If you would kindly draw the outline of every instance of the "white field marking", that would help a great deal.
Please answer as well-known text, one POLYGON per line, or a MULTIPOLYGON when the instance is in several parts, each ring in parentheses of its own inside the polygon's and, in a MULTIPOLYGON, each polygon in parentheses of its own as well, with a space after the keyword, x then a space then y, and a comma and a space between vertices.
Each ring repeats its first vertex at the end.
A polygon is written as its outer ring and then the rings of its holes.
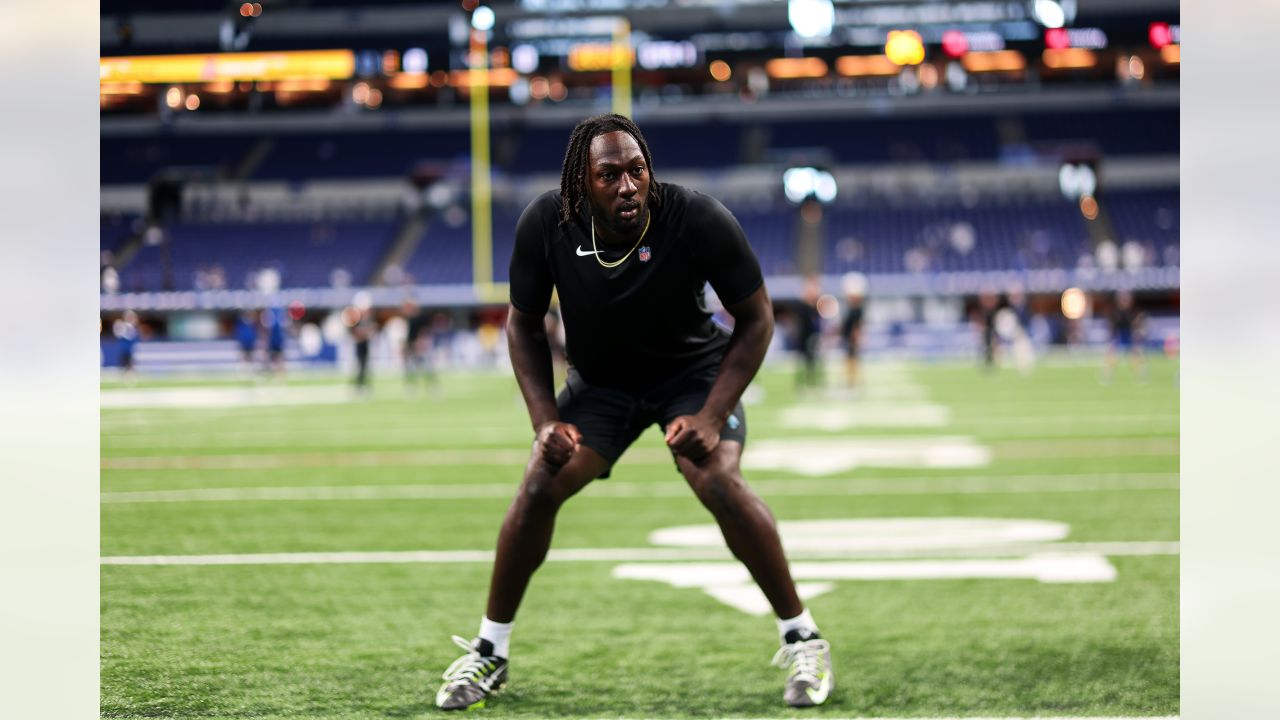
MULTIPOLYGON (((791 574, 799 589, 802 584, 808 593, 801 597, 808 599, 834 589, 833 581, 882 581, 972 579, 1032 579, 1042 583, 1090 583, 1113 582, 1118 574, 1107 558, 1097 554, 1053 555, 1046 554, 1010 559, 929 560, 853 562, 791 563, 791 574)), ((752 580, 745 566, 737 562, 719 563, 626 563, 613 568, 612 578, 665 582, 677 588, 697 587, 722 602, 751 615, 764 616, 772 611, 770 603, 752 580)))
MULTIPOLYGON (((531 433, 524 427, 477 427, 470 425, 430 425, 422 418, 413 418, 414 427, 388 427, 377 429, 338 429, 329 424, 308 429, 291 424, 285 429, 264 428, 260 430, 219 430, 204 432, 158 433, 153 424, 145 432, 124 432, 106 431, 101 434, 103 446, 116 449, 130 449, 270 447, 330 447, 337 443, 396 446, 420 443, 425 439, 473 440, 488 443, 501 442, 522 443, 531 438, 531 433)), ((1155 423, 1176 431, 1179 416, 1175 414, 1123 416, 1039 416, 951 419, 951 425, 970 431, 993 431, 1020 436, 1060 436, 1097 435, 1103 427, 1108 431, 1127 428, 1150 429, 1155 423)), ((819 422, 829 426, 816 429, 842 429, 847 410, 832 408, 834 412, 819 415, 819 422)), ((872 425, 871 419, 858 417, 849 422, 872 425)))
MULTIPOLYGON (((700 585, 701 589, 709 595, 723 603, 749 614, 763 617, 769 614, 773 608, 760 589, 749 581, 729 584, 700 585)), ((835 584, 830 582, 803 582, 793 578, 796 591, 800 599, 806 601, 835 590, 835 584)), ((667 579, 624 575, 630 568, 640 569, 654 567, 650 565, 620 565, 614 569, 612 577, 622 579, 658 580, 663 581, 667 579)))
MULTIPOLYGON (((1177 438, 1081 439, 1032 440, 997 443, 992 448, 976 445, 971 438, 928 438, 901 436, 878 437, 749 441, 742 464, 747 469, 779 470, 811 475, 832 474, 857 467, 903 468, 956 468, 982 466, 990 462, 993 448, 999 458, 1035 459, 1176 456, 1179 448, 1177 438)), ((100 468, 110 470, 256 469, 413 466, 454 464, 477 465, 523 465, 528 459, 528 450, 470 448, 466 449, 147 456, 125 456, 102 458, 100 468)), ((663 448, 632 448, 621 458, 620 463, 671 465, 671 454, 663 448)))
MULTIPOLYGON (((267 469, 290 468, 371 467, 437 465, 523 465, 529 458, 529 450, 491 449, 444 449, 434 450, 274 453, 207 455, 115 457, 103 458, 100 465, 104 469, 126 469, 130 470, 151 469, 267 469)), ((667 452, 665 459, 670 463, 670 456, 667 452)))
POLYGON ((1000 459, 1022 458, 1026 459, 1056 457, 1110 457, 1177 456, 1181 450, 1179 438, 1157 437, 1140 438, 1106 438, 998 441, 991 444, 1000 459), (1045 453, 1063 453, 1058 455, 1049 455, 1045 453))
POLYGON ((803 405, 787 407, 781 413, 780 420, 784 427, 817 429, 825 431, 840 431, 858 427, 941 427, 950 423, 950 410, 945 406, 926 403, 909 404, 899 403, 860 403, 855 406, 833 406, 803 405))
POLYGON ((349 403, 354 399, 350 386, 311 386, 281 387, 254 386, 250 387, 194 387, 106 390, 100 391, 100 408, 216 408, 349 403))
MULTIPOLYGON (((939 551, 999 552, 1013 546, 1031 548, 1024 557, 861 562, 791 562, 791 575, 797 581, 818 581, 806 584, 810 598, 835 588, 830 581, 851 580, 1034 579, 1042 583, 1111 582, 1116 578, 1116 570, 1104 556, 1095 552, 1054 553, 1052 542, 1066 537, 1070 527, 1064 523, 1035 519, 941 518, 881 518, 791 521, 777 524, 783 545, 792 559, 802 552, 895 552, 923 555, 939 551)), ((746 613, 765 616, 772 607, 741 563, 665 563, 626 563, 614 568, 612 577, 666 582, 674 587, 698 587, 720 601, 746 613)), ((716 525, 665 527, 650 534, 649 541, 657 545, 705 548, 724 548, 724 539, 716 525)))
POLYGON ((533 432, 525 428, 515 427, 507 428, 451 425, 435 427, 423 424, 412 427, 392 427, 379 430, 360 430, 346 431, 331 424, 323 429, 309 431, 292 428, 280 430, 172 433, 159 434, 154 430, 147 433, 103 434, 102 446, 115 449, 216 448, 259 447, 312 447, 321 448, 344 444, 402 446, 420 445, 427 440, 434 442, 445 440, 452 442, 469 441, 473 444, 503 442, 515 445, 533 441, 533 432))
MULTIPOLYGON (((371 551, 125 556, 105 556, 100 558, 100 565, 293 565, 330 564, 477 564, 492 563, 492 550, 449 550, 445 551, 371 551)), ((1051 553, 1056 555, 1167 556, 1180 554, 1180 543, 1173 541, 1037 543, 986 548, 964 548, 942 549, 925 553, 884 550, 850 552, 847 548, 829 552, 798 551, 788 555, 795 560, 899 559, 1020 557, 1033 553, 1051 553)), ((713 548, 592 548, 588 549, 550 549, 546 562, 635 562, 732 560, 728 550, 713 548)))
POLYGON ((976 444, 971 437, 934 437, 892 436, 872 438, 840 438, 764 440, 748 444, 742 460, 743 468, 758 470, 783 470, 811 476, 836 474, 860 467, 901 468, 974 468, 990 464, 992 458, 990 449, 976 444))
MULTIPOLYGON (((841 480, 750 480, 751 487, 763 496, 891 496, 904 495, 1062 493, 1115 491, 1163 491, 1179 489, 1178 473, 1133 473, 1132 474, 975 476, 868 478, 841 480)), ((434 500, 510 498, 518 488, 515 483, 342 486, 243 487, 104 492, 100 497, 101 503, 158 503, 181 502, 403 500, 434 500)), ((620 481, 605 481, 590 485, 581 497, 599 498, 642 497, 646 498, 687 497, 691 491, 682 483, 640 483, 620 481)))
MULTIPOLYGON (((1066 537, 1070 528, 1066 523, 1032 519, 999 519, 952 517, 931 518, 877 518, 783 521, 778 523, 778 531, 787 550, 808 550, 812 551, 882 549, 921 551, 940 549, 1058 541, 1066 537)), ((650 543, 661 546, 690 547, 724 547, 724 540, 718 525, 700 524, 662 528, 647 536, 650 543)))

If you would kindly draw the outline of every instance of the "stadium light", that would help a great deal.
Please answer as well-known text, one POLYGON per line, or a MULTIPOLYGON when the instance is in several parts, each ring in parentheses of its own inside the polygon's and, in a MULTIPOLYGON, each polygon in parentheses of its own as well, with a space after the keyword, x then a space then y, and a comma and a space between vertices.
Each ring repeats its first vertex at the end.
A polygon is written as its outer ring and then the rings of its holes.
POLYGON ((827 171, 807 166, 788 168, 783 175, 783 181, 784 191, 788 200, 796 204, 800 204, 810 198, 816 199, 820 202, 826 204, 834 201, 837 193, 837 185, 831 173, 827 171))
POLYGON ((1062 28, 1066 21, 1066 13, 1061 4, 1055 0, 1033 0, 1031 11, 1034 18, 1042 25, 1047 28, 1062 28))
POLYGON ((953 59, 962 57, 969 49, 969 42, 967 36, 962 32, 958 30, 947 30, 942 34, 941 41, 942 47, 945 54, 953 59))
POLYGON ((1074 201, 1086 196, 1096 196, 1098 185, 1098 179, 1093 167, 1086 163, 1064 163, 1059 170, 1059 186, 1064 198, 1074 201))
POLYGON ((1088 297, 1081 289, 1072 287, 1064 291, 1061 297, 1061 307, 1063 315, 1070 320, 1078 320, 1084 317, 1088 308, 1088 297))
POLYGON ((537 70, 539 64, 540 58, 537 48, 532 45, 526 44, 515 45, 511 52, 511 63, 513 68, 519 72, 525 74, 531 74, 537 70))
POLYGON ((492 29, 495 23, 495 14, 493 10, 487 6, 482 5, 476 8, 472 15, 471 22, 473 28, 482 32, 486 32, 492 29))
POLYGON ((911 30, 891 31, 887 35, 885 47, 885 55, 894 63, 898 65, 916 65, 922 62, 925 56, 925 51, 922 38, 918 32, 911 30))
POLYGON ((765 67, 768 76, 781 79, 816 78, 825 76, 829 70, 825 61, 816 57, 805 57, 803 58, 777 58, 767 61, 765 67))
POLYGON ((802 38, 821 38, 830 36, 834 25, 834 9, 831 0, 788 0, 788 20, 795 33, 802 38))

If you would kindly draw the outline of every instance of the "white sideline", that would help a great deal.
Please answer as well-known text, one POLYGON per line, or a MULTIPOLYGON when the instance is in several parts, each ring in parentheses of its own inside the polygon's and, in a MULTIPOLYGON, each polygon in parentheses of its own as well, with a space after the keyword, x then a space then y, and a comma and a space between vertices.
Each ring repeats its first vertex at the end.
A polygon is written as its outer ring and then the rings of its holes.
MULTIPOLYGON (((491 563, 494 555, 493 550, 450 550, 442 551, 314 552, 193 555, 106 556, 100 558, 100 565, 238 565, 422 563, 429 564, 491 563)), ((787 553, 790 559, 910 559, 975 557, 979 558, 1014 557, 1030 554, 1099 554, 1111 556, 1163 556, 1180 554, 1180 543, 1175 541, 1153 541, 1149 542, 1103 542, 1029 543, 988 547, 936 548, 925 551, 905 549, 887 550, 838 548, 828 551, 806 549, 787 553)), ((633 562, 687 560, 724 560, 732 557, 725 548, 585 548, 581 549, 551 549, 547 557, 547 562, 633 562)))
MULTIPOLYGON (((824 480, 749 479, 749 484, 761 495, 777 497, 900 495, 1066 493, 1078 492, 1176 490, 1179 486, 1178 473, 1130 473, 1097 475, 1077 474, 1045 475, 871 478, 824 480)), ((104 492, 99 501, 104 504, 131 503, 225 502, 246 501, 318 501, 503 499, 510 498, 517 488, 513 483, 435 484, 213 488, 104 492)), ((588 498, 651 497, 687 497, 691 492, 683 482, 649 483, 606 481, 593 484, 582 496, 588 498)))
MULTIPOLYGON (((523 465, 528 459, 530 451, 523 449, 471 449, 231 454, 104 457, 99 467, 106 470, 193 469, 248 469, 413 466, 444 464, 523 465)), ((1027 459, 1178 456, 1178 438, 1104 438, 1100 439, 1021 440, 992 442, 988 446, 996 459, 1027 459)), ((763 440, 748 444, 743 465, 750 465, 750 459, 758 447, 775 455, 782 451, 811 453, 823 443, 799 439, 792 441, 773 439, 766 446, 763 440)), ((843 443, 844 450, 855 447, 875 450, 884 445, 921 444, 946 438, 910 436, 863 437, 843 443)), ((671 454, 663 448, 640 447, 629 450, 622 458, 624 463, 668 465, 672 463, 671 454)), ((827 441, 827 446, 836 448, 841 439, 827 441)), ((863 462, 862 467, 877 467, 876 462, 863 462)), ((784 460, 788 457, 784 452, 778 459, 784 460)))
MULTIPOLYGON (((1179 487, 1178 473, 1121 473, 1100 475, 1071 474, 1053 475, 979 475, 933 478, 922 475, 898 478, 866 478, 819 480, 799 479, 750 479, 749 484, 762 496, 783 497, 884 496, 917 495, 1018 495, 1022 493, 1098 492, 1115 491, 1170 491, 1179 487)), ((160 489, 154 491, 104 492, 99 499, 103 503, 387 500, 484 500, 488 498, 510 498, 516 491, 516 483, 440 484, 390 484, 386 486, 320 486, 160 489)), ((691 490, 678 480, 660 483, 629 483, 620 481, 594 483, 581 497, 686 497, 691 490)))

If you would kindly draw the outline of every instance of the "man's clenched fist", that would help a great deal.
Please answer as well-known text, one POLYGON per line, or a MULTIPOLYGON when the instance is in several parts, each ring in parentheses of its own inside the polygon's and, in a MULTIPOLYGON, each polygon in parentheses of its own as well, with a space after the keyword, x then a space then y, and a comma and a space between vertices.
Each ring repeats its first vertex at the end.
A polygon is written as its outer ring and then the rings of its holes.
POLYGON ((556 467, 562 466, 570 460, 577 449, 582 436, 578 429, 575 425, 558 421, 551 421, 545 423, 538 428, 534 445, 535 455, 551 466, 556 467))

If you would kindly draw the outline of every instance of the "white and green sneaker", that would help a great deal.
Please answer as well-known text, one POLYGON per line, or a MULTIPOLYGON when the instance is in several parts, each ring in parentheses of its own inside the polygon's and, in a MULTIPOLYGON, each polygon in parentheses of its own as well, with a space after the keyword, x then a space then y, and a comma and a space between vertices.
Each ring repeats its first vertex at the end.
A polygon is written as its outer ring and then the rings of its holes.
POLYGON ((787 704, 794 707, 809 707, 824 704, 835 685, 829 643, 810 632, 793 630, 787 633, 782 646, 775 655, 772 662, 775 666, 789 670, 783 698, 787 704))
POLYGON ((477 709, 482 708, 488 695, 504 686, 508 678, 507 659, 495 655, 492 643, 480 638, 470 641, 456 635, 451 638, 461 648, 468 652, 452 663, 442 674, 444 682, 436 694, 436 704, 441 710, 477 709))

